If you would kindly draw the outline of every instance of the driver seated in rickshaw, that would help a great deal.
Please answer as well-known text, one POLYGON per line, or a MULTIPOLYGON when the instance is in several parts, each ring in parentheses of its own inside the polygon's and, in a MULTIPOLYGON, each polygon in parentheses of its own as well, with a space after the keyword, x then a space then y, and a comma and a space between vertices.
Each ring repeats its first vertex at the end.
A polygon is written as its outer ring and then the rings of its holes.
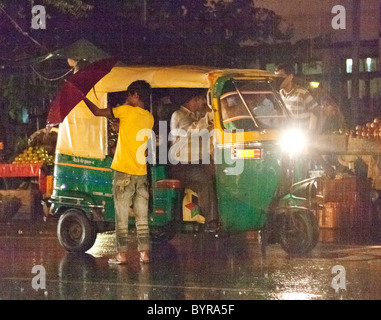
POLYGON ((271 99, 270 99, 265 95, 261 95, 260 98, 261 102, 260 102, 253 108, 253 112, 254 114, 261 123, 267 127, 273 127, 279 125, 279 119, 277 119, 278 112, 275 109, 274 104, 271 99))
MULTIPOLYGON (((239 129, 244 130, 254 130, 254 124, 249 113, 246 108, 241 99, 236 92, 230 92, 221 97, 222 116, 224 125, 226 129, 233 130, 239 129)), ((274 106, 273 101, 265 94, 245 94, 245 102, 251 110, 256 119, 264 128, 269 127, 275 127, 279 125, 278 113, 274 106)))
POLYGON ((221 107, 223 123, 225 128, 230 130, 243 129, 248 129, 253 127, 253 124, 247 111, 244 107, 242 103, 236 100, 239 99, 236 95, 236 93, 229 93, 221 97, 221 107))

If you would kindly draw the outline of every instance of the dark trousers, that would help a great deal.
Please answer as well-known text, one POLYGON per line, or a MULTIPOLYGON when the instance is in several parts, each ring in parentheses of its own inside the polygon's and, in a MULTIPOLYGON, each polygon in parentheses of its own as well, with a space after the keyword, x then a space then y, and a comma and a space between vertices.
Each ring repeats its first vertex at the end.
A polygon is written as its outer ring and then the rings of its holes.
POLYGON ((217 200, 215 182, 214 166, 211 164, 177 164, 172 167, 171 171, 173 178, 180 180, 185 188, 191 189, 198 194, 198 203, 202 213, 204 215, 206 223, 217 220, 218 218, 217 200))

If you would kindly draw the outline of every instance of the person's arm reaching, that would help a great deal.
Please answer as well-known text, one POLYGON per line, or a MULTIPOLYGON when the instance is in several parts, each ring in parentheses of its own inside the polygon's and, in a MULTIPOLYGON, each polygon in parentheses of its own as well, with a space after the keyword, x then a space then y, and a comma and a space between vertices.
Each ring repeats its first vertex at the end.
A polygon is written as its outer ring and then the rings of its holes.
POLYGON ((109 108, 102 109, 97 106, 86 97, 84 97, 83 100, 91 112, 96 116, 101 116, 109 118, 113 118, 113 115, 111 109, 109 108))

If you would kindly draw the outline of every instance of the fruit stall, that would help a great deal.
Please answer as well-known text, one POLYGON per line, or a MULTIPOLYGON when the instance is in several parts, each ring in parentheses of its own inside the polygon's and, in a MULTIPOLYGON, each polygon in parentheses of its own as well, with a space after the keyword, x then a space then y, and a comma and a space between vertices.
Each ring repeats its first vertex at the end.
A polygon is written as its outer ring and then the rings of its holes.
POLYGON ((3 179, 18 179, 23 181, 14 189, 0 189, 0 197, 14 197, 20 199, 20 207, 13 215, 8 213, 8 221, 11 216, 15 216, 17 214, 19 218, 36 218, 41 215, 40 200, 41 202, 41 194, 46 193, 46 176, 43 172, 42 168, 42 164, 24 164, 20 165, 8 164, 0 164, 0 177, 3 179), (33 183, 29 183, 32 179, 33 183))
POLYGON ((336 173, 335 177, 330 179, 323 177, 321 181, 321 189, 324 200, 324 207, 318 214, 320 228, 337 229, 342 229, 359 227, 364 228, 381 224, 381 118, 376 118, 373 122, 369 122, 362 126, 358 126, 353 130, 342 131, 327 135, 322 136, 317 140, 316 147, 328 162, 336 167, 336 173))
POLYGON ((53 181, 52 171, 53 172, 54 153, 51 151, 55 149, 55 141, 51 139, 54 145, 50 145, 45 144, 45 133, 38 132, 38 134, 33 134, 29 140, 29 146, 11 160, 0 163, 0 177, 1 181, 0 196, 0 221, 8 221, 12 219, 39 219, 43 217, 43 208, 40 200, 49 197, 52 189, 53 181), (38 137, 44 137, 42 140, 38 137))

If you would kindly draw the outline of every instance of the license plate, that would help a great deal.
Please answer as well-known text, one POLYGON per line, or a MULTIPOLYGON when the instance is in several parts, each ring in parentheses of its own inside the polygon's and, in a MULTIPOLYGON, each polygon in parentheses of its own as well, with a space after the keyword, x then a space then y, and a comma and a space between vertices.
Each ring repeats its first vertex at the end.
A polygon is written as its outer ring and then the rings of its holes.
POLYGON ((262 150, 260 149, 235 149, 233 153, 233 158, 236 159, 262 159, 262 150))

